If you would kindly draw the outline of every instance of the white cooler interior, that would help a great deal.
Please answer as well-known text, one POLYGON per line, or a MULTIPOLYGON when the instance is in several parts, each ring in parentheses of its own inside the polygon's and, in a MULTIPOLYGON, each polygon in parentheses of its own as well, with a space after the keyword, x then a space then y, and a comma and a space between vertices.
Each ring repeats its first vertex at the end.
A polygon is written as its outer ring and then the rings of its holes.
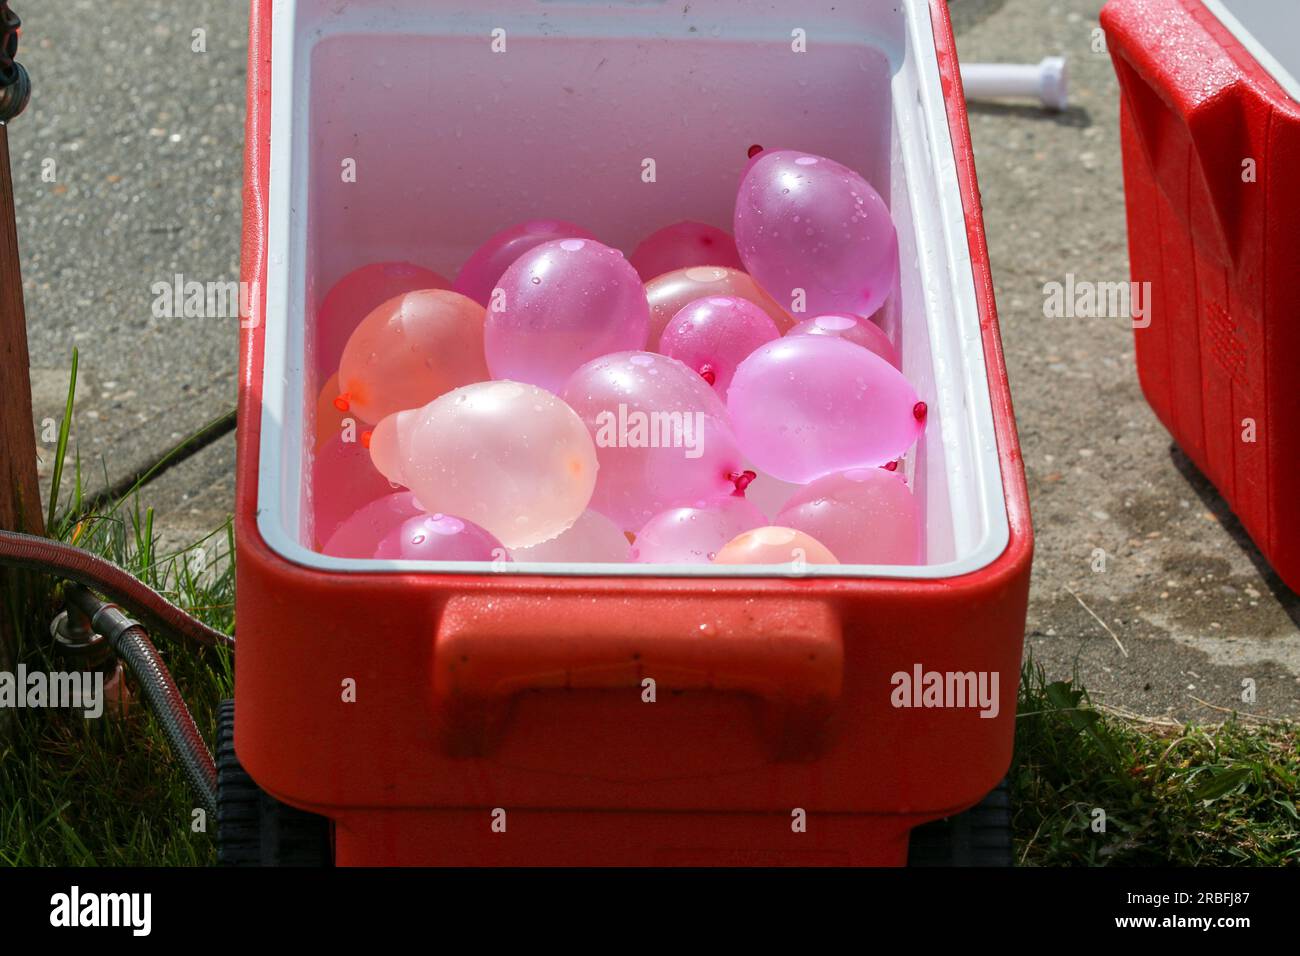
POLYGON ((1290 0, 1205 0, 1206 6, 1293 99, 1300 101, 1300 4, 1290 0))
MULTIPOLYGON (((750 143, 820 153, 860 171, 890 203, 900 238, 901 283, 886 304, 884 327, 901 351, 904 372, 930 409, 926 432, 904 463, 926 521, 926 562, 923 566, 808 565, 802 576, 940 577, 976 570, 1002 553, 1008 533, 963 214, 934 52, 929 10, 925 2, 741 2, 737 0, 614 3, 500 0, 487 11, 431 0, 282 0, 274 8, 267 300, 258 526, 271 547, 298 564, 332 569, 484 571, 484 564, 343 559, 315 553, 309 545, 310 441, 318 382, 311 381, 308 325, 325 290, 354 267, 380 260, 409 260, 451 277, 477 245, 504 226, 536 217, 574 220, 628 253, 650 231, 682 219, 702 220, 730 231, 736 186, 750 143), (642 160, 655 159, 657 183, 641 182, 642 160), (356 163, 356 182, 344 182, 340 168, 347 158, 356 163), (496 29, 505 30, 506 53, 491 51, 496 29), (805 31, 807 52, 792 51, 795 30, 805 31)), ((521 563, 496 566, 503 573, 742 576, 790 574, 790 567, 521 563)))

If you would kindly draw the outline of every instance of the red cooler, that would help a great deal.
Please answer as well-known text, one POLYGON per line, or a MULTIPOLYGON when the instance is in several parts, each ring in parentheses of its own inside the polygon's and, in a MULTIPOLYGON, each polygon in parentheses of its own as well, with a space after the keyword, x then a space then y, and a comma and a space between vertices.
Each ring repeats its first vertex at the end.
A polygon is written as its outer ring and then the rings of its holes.
POLYGON ((1135 332, 1138 374, 1147 401, 1187 455, 1214 484, 1286 585, 1300 590, 1300 392, 1295 377, 1300 361, 1300 323, 1294 299, 1300 268, 1300 41, 1300 4, 1268 0, 1111 0, 1100 14, 1121 88, 1121 131, 1132 281, 1150 283, 1149 312, 1135 332))
POLYGON ((1032 548, 1030 517, 999 336, 959 71, 945 3, 920 0, 653 3, 508 0, 478 6, 432 0, 252 0, 243 275, 256 291, 242 340, 237 513, 238 577, 235 747, 246 770, 274 798, 331 819, 338 864, 903 864, 911 828, 978 803, 1009 769, 1032 548), (930 409, 926 433, 902 465, 926 517, 925 560, 910 566, 715 566, 429 563, 331 558, 312 548, 310 468, 316 396, 311 367, 312 320, 326 289, 365 262, 405 259, 451 275, 477 245, 502 226, 545 215, 574 220, 625 251, 658 225, 689 218, 729 229, 738 178, 752 143, 803 148, 857 168, 882 192, 897 222, 902 270, 882 316, 908 377, 930 409), (989 706, 934 706, 898 693, 897 675, 965 674, 996 691, 989 706), (643 157, 656 158, 658 184, 641 180, 643 157), (339 175, 350 158, 356 181, 339 175))

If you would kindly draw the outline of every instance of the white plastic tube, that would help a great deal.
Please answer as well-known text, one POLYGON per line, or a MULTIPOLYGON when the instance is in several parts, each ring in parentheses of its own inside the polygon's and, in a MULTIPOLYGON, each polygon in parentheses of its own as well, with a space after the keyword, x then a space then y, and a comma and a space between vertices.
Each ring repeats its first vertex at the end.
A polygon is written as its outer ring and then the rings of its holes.
POLYGON ((1053 56, 1045 58, 1037 64, 968 63, 961 66, 963 85, 967 99, 1029 98, 1038 99, 1045 108, 1063 111, 1068 105, 1068 77, 1065 57, 1053 56))

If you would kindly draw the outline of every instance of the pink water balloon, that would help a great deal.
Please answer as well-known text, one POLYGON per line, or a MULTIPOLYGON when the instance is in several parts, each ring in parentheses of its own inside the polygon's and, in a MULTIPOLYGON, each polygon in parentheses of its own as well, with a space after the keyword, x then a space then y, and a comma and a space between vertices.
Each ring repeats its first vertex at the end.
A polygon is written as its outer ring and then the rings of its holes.
POLYGON ((647 352, 623 352, 601 357, 577 370, 563 389, 562 397, 580 416, 594 438, 600 469, 591 506, 612 518, 623 530, 635 531, 656 514, 666 509, 714 499, 734 490, 741 462, 722 402, 702 378, 676 359, 647 352))
POLYGON ((572 526, 555 537, 530 547, 514 549, 510 552, 516 562, 573 563, 624 563, 630 560, 631 546, 625 534, 612 520, 596 511, 587 509, 572 526))
POLYGON ((568 238, 593 239, 597 238, 585 229, 572 223, 560 220, 530 220, 497 232, 476 249, 461 267, 452 289, 488 307, 491 293, 509 266, 523 254, 546 242, 568 238))
POLYGON ((830 548, 842 563, 863 564, 915 565, 922 562, 922 525, 916 499, 900 474, 881 468, 861 468, 833 474, 817 479, 795 493, 776 517, 775 522, 810 534, 830 548))
POLYGON ((745 531, 768 524, 767 518, 756 506, 742 497, 732 495, 692 507, 674 508, 656 515, 637 533, 632 552, 632 559, 641 563, 694 564, 711 562, 727 543, 745 531))
POLYGON ((808 311, 815 315, 836 312, 870 315, 881 306, 894 287, 898 274, 898 249, 895 228, 885 201, 860 174, 834 161, 797 150, 764 151, 746 170, 740 184, 734 215, 734 234, 747 272, 779 299, 803 288, 808 311))
POLYGON ((418 420, 420 409, 407 409, 384 417, 364 438, 374 468, 390 482, 397 485, 408 486, 404 474, 405 463, 410 459, 409 437, 414 423, 418 420))
POLYGON ((682 221, 658 230, 647 237, 637 246, 628 259, 645 283, 664 273, 691 266, 708 265, 741 269, 742 265, 732 236, 722 229, 695 221, 682 221))
POLYGON ((323 381, 336 373, 346 344, 352 333, 367 315, 384 302, 404 293, 424 289, 448 289, 452 285, 446 278, 431 270, 406 262, 393 261, 368 264, 350 272, 332 286, 321 301, 314 330, 315 346, 315 365, 318 375, 317 381, 323 381))
POLYGON ((739 366, 728 392, 727 405, 740 448, 759 468, 782 480, 803 483, 832 472, 879 465, 895 460, 910 448, 921 432, 927 409, 902 374, 881 357, 846 340, 822 335, 801 335, 784 338, 760 347, 739 366))
POLYGON ((795 571, 808 564, 840 564, 834 553, 821 542, 802 531, 782 526, 765 526, 744 532, 726 544, 717 554, 714 560, 714 564, 789 564, 795 571))
POLYGON ((770 519, 774 518, 796 492, 803 488, 803 484, 784 481, 754 467, 752 463, 746 461, 745 468, 755 475, 747 484, 743 495, 770 519))
POLYGON ((390 487, 389 493, 368 503, 354 511, 326 538, 322 553, 338 557, 376 558, 380 542, 400 527, 408 519, 424 513, 417 500, 408 492, 393 492, 390 487))
POLYGON ((423 406, 438 396, 463 385, 484 380, 489 376, 483 358, 484 309, 472 300, 449 290, 420 290, 390 299, 371 312, 351 335, 340 362, 338 407, 371 424, 396 411, 423 406))
POLYGON ((313 516, 313 530, 317 542, 327 542, 343 523, 362 507, 393 492, 390 481, 373 466, 369 453, 360 441, 344 441, 345 435, 340 431, 316 449, 313 459, 309 500, 313 516))
POLYGON ((483 527, 508 548, 526 547, 551 539, 571 526, 589 505, 596 480, 597 457, 593 441, 581 418, 554 394, 534 385, 507 381, 490 381, 467 386, 446 394, 413 413, 396 417, 390 424, 370 436, 371 454, 388 469, 395 469, 427 511, 454 515, 483 527))
POLYGON ((652 345, 659 342, 666 327, 680 311, 693 301, 710 296, 735 296, 751 302, 763 309, 783 333, 795 323, 784 308, 756 283, 752 277, 737 269, 715 266, 692 266, 659 276, 645 284, 645 295, 650 307, 650 328, 649 341, 652 345))
POLYGON ((897 351, 884 331, 869 319, 844 313, 833 313, 808 319, 791 328, 786 335, 792 336, 802 334, 823 335, 841 338, 868 349, 883 358, 896 368, 901 370, 901 363, 897 351))
POLYGON ((531 383, 558 393, 572 372, 585 363, 607 353, 645 347, 649 323, 648 307, 640 277, 619 251, 587 239, 565 239, 541 244, 516 260, 500 279, 489 307, 485 340, 487 364, 495 378, 531 383))
POLYGON ((779 329, 766 312, 748 300, 734 296, 710 296, 690 302, 670 321, 659 340, 659 351, 663 354, 676 358, 695 371, 720 395, 724 396, 739 363, 761 345, 780 337, 779 329))

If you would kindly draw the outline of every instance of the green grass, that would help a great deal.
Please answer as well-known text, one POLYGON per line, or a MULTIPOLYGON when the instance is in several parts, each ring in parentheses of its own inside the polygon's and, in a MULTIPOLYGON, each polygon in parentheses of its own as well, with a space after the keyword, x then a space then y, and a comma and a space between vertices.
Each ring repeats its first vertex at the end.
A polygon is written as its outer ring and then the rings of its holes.
POLYGON ((1235 718, 1217 726, 1162 727, 1119 718, 1092 707, 1085 690, 1070 681, 1048 682, 1031 660, 1022 675, 1011 791, 1018 860, 1027 865, 1300 865, 1300 814, 1297 810, 1297 781, 1300 777, 1300 727, 1281 723, 1250 726, 1235 718), (1105 812, 1105 832, 1094 830, 1097 809, 1105 812))
MULTIPOLYGON (((1300 861, 1300 817, 1295 804, 1300 767, 1300 729, 1293 725, 1248 726, 1234 719, 1216 727, 1163 727, 1129 721, 1093 707, 1085 691, 1073 682, 1049 682, 1031 660, 1022 672, 1015 756, 1011 779, 1017 859, 1024 865, 1297 865, 1300 861), (1105 811, 1105 832, 1094 831, 1097 809, 1105 811)), ((191 829, 194 801, 161 732, 139 703, 125 716, 90 720, 56 711, 20 711, 16 734, 0 744, 0 865, 201 865, 215 862, 213 819, 204 833, 191 829)), ((159 553, 152 511, 139 505, 139 489, 87 516, 78 460, 68 501, 51 500, 50 533, 117 562, 212 626, 229 632, 234 622, 233 536, 229 522, 198 544, 219 545, 213 573, 192 575, 187 551, 159 553)), ((232 658, 225 650, 197 650, 158 633, 153 635, 200 727, 211 735, 216 702, 232 694, 232 658)), ((59 606, 57 587, 49 579, 38 582, 26 605, 34 609, 21 655, 30 668, 60 669, 46 627, 59 606)), ((76 354, 59 449, 66 447, 75 382, 76 354)))
MULTIPOLYGON (((68 712, 17 710, 11 735, 0 739, 0 865, 191 865, 215 863, 215 820, 206 820, 206 832, 195 832, 193 812, 197 805, 152 715, 139 700, 123 715, 107 712, 93 721, 68 712)), ((171 552, 160 551, 151 509, 139 505, 139 489, 91 514, 84 514, 85 497, 80 462, 76 460, 67 501, 50 494, 48 534, 113 560, 213 627, 229 632, 234 622, 233 532, 229 522, 203 539, 171 552), (199 573, 192 548, 206 547, 208 571, 199 573)), ((233 693, 233 657, 223 649, 198 649, 155 631, 150 635, 163 655, 200 728, 211 737, 217 701, 233 693)), ((16 604, 32 609, 18 654, 30 669, 58 670, 67 668, 55 654, 47 623, 61 607, 58 584, 51 578, 27 576, 28 595, 16 604)), ((67 408, 58 439, 52 489, 59 489, 76 379, 75 352, 67 408)))

